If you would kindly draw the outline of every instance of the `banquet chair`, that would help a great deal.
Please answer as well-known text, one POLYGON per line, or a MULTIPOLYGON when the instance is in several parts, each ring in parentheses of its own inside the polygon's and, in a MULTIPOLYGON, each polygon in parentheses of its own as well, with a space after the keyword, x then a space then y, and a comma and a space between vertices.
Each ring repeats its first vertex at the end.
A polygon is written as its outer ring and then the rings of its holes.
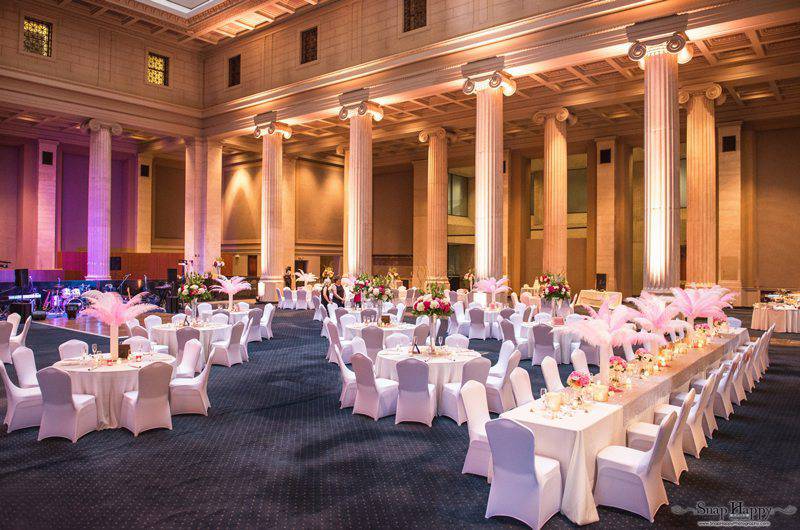
POLYGON ((304 289, 297 289, 297 297, 295 303, 294 310, 305 310, 309 309, 308 304, 307 296, 308 292, 304 289))
POLYGON ((198 317, 203 315, 203 314, 207 313, 209 314, 213 312, 213 307, 210 303, 206 302, 201 302, 197 304, 197 315, 198 317))
POLYGON ((9 335, 13 336, 16 335, 21 321, 21 317, 19 313, 11 312, 6 318, 6 322, 12 323, 11 334, 9 335))
POLYGON ((368 355, 374 362, 378 352, 383 349, 384 334, 382 329, 374 325, 370 325, 362 329, 361 333, 361 337, 365 343, 368 355))
MULTIPOLYGON (((272 323, 275 312, 275 306, 270 303, 264 306, 259 328, 262 338, 272 339, 273 337, 272 323)), ((326 317, 319 319, 324 323, 326 317)), ((325 327, 323 324, 323 330, 325 327)))
POLYGON ((155 326, 163 324, 161 317, 156 315, 149 315, 144 318, 144 328, 148 331, 148 336, 152 339, 152 330, 155 326))
POLYGON ((329 321, 328 325, 329 347, 327 355, 328 362, 336 362, 333 353, 334 347, 338 347, 342 358, 348 364, 352 353, 352 341, 340 339, 338 330, 335 324, 329 321))
POLYGON ((131 336, 133 327, 141 325, 138 319, 137 318, 133 318, 126 321, 124 325, 125 332, 127 333, 127 336, 131 336))
POLYGON ((541 364, 545 358, 549 357, 557 362, 557 346, 560 349, 556 340, 553 328, 546 324, 540 323, 530 327, 530 333, 533 338, 533 350, 532 363, 535 365, 541 364))
POLYGON ((456 291, 450 290, 448 292, 448 297, 451 304, 451 305, 456 303, 457 301, 458 303, 458 294, 456 291))
POLYGON ((662 460, 664 459, 670 435, 676 421, 676 414, 672 411, 660 421, 659 428, 652 447, 646 452, 623 446, 608 446, 597 454, 597 466, 594 499, 597 505, 610 506, 634 513, 648 519, 652 524, 655 514, 662 505, 669 503, 661 475, 662 460))
POLYGON ((13 327, 13 323, 6 321, 0 321, 0 360, 4 363, 12 363, 11 353, 12 353, 10 338, 13 327))
POLYGON ((469 348, 469 338, 461 334, 453 334, 445 338, 445 346, 453 348, 460 348, 465 349, 469 348))
MULTIPOLYGON (((730 396, 734 377, 741 362, 741 357, 737 355, 729 365, 723 365, 718 377, 717 387, 714 393, 710 399, 711 402, 709 406, 715 416, 723 417, 727 420, 734 411, 730 396)), ((704 377, 703 379, 696 379, 691 382, 692 388, 699 392, 708 382, 704 377)))
POLYGON ((19 386, 23 388, 32 388, 38 386, 37 374, 34 353, 29 347, 19 347, 12 354, 12 359, 19 386))
MULTIPOLYGON (((370 358, 374 362, 376 361, 377 353, 374 355, 369 355, 368 349, 366 344, 362 337, 356 336, 351 340, 352 353, 350 356, 349 354, 347 361, 352 357, 352 354, 358 353, 360 353, 370 358)), ((340 351, 339 356, 342 357, 342 356, 340 351)), ((336 349, 333 350, 336 351, 336 349)))
POLYGON ((519 350, 522 359, 530 358, 527 339, 517 339, 516 332, 514 325, 509 319, 503 319, 500 323, 501 334, 504 342, 508 341, 512 343, 515 349, 519 350))
POLYGON ((361 322, 364 323, 374 322, 377 318, 377 309, 368 308, 366 309, 362 309, 361 314, 361 322))
POLYGON ((468 335, 469 331, 469 318, 465 314, 463 302, 460 301, 455 303, 452 307, 453 312, 455 313, 458 324, 458 328, 456 332, 464 335, 468 335))
POLYGON ((460 426, 466 419, 466 413, 461 395, 461 388, 469 381, 476 381, 484 385, 489 375, 490 363, 489 359, 482 357, 477 357, 467 362, 462 366, 461 373, 461 380, 444 384, 442 388, 441 398, 439 403, 438 410, 439 414, 451 418, 460 426))
POLYGON ((499 313, 500 320, 501 319, 508 319, 515 313, 514 309, 510 308, 503 308, 499 313))
POLYGON ((195 340, 200 341, 200 332, 198 329, 191 327, 181 327, 176 330, 176 339, 177 351, 176 360, 177 364, 181 364, 185 350, 186 344, 191 340, 195 340))
POLYGON ((138 326, 133 326, 130 330, 129 338, 133 337, 137 337, 149 339, 149 333, 144 327, 136 325, 138 326))
POLYGON ((190 414, 198 414, 207 415, 210 404, 207 389, 212 363, 206 363, 199 375, 185 378, 176 378, 170 381, 169 392, 170 411, 171 415, 190 414))
MULTIPOLYGON (((713 438, 713 433, 718 427, 714 413, 714 399, 720 384, 723 378, 724 365, 720 365, 717 369, 711 371, 708 378, 704 380, 695 380, 691 384, 696 391, 701 393, 706 385, 711 385, 708 395, 707 401, 703 409, 702 426, 705 436, 709 438, 713 438)), ((683 403, 687 396, 688 392, 675 392, 670 395, 670 404, 680 407, 683 403)))
POLYGON ((579 342, 578 350, 580 348, 583 352, 587 363, 595 366, 599 366, 600 362, 599 360, 600 356, 600 348, 589 343, 582 339, 579 342))
POLYGON ((42 396, 40 388, 21 388, 13 383, 8 375, 4 363, 0 363, 0 376, 2 378, 6 396, 6 413, 4 419, 4 423, 7 427, 8 433, 21 429, 40 425, 42 413, 42 396))
POLYGON ((340 329, 340 335, 342 331, 341 328, 341 323, 340 319, 345 316, 349 316, 353 317, 353 322, 355 322, 355 316, 350 314, 347 308, 342 307, 340 308, 335 308, 334 315, 333 319, 334 321, 340 329))
POLYGON ((332 321, 336 322, 337 316, 335 311, 339 308, 338 304, 334 303, 335 302, 330 302, 327 307, 328 316, 332 321))
POLYGON ((417 325, 414 329, 413 334, 413 343, 422 349, 422 346, 426 344, 430 334, 430 326, 426 323, 422 323, 417 325))
POLYGON ((530 322, 533 315, 534 308, 531 306, 526 306, 522 314, 522 318, 523 322, 530 322))
POLYGON ((490 374, 486 382, 486 392, 490 411, 500 414, 514 407, 515 405, 513 390, 509 379, 512 371, 519 365, 520 357, 519 351, 514 351, 508 361, 505 371, 501 377, 495 376, 490 374))
POLYGON ((243 362, 249 362, 248 339, 250 332, 251 327, 253 323, 253 319, 248 315, 243 322, 244 326, 239 340, 241 356, 243 362))
POLYGON ((391 333, 385 340, 385 349, 393 349, 399 347, 407 347, 411 345, 411 340, 406 334, 400 333, 391 333))
POLYGON ((539 323, 548 323, 552 321, 552 316, 550 313, 546 312, 540 312, 535 315, 534 316, 534 322, 539 323))
POLYGON ((354 407, 357 389, 355 373, 348 367, 341 357, 338 348, 334 348, 334 359, 339 369, 342 388, 339 398, 340 404, 340 409, 354 407))
POLYGON ((545 357, 540 365, 548 392, 553 392, 563 390, 564 388, 558 369, 558 365, 552 357, 545 357))
POLYGON ((248 311, 248 318, 250 321, 249 333, 247 337, 247 343, 254 342, 261 342, 262 337, 261 336, 260 324, 263 314, 263 310, 260 308, 253 308, 248 311))
MULTIPOLYGON (((690 409, 686 422, 686 426, 683 433, 682 442, 683 452, 691 455, 696 458, 700 458, 700 453, 702 449, 708 446, 707 442, 703 429, 703 424, 704 410, 708 403, 711 396, 711 389, 712 385, 706 385, 700 393, 699 397, 695 397, 694 403, 690 409)), ((663 418, 671 413, 675 413, 676 417, 680 412, 680 407, 670 404, 657 404, 654 409, 654 422, 659 423, 663 418)), ((709 380, 716 377, 716 374, 712 374, 709 380)))
POLYGON ((486 434, 485 426, 490 420, 486 389, 480 382, 472 380, 467 382, 461 387, 460 392, 465 411, 469 437, 469 444, 461 474, 473 474, 489 478, 492 457, 486 434))
POLYGON ((411 422, 424 423, 430 428, 436 412, 436 386, 429 383, 429 369, 428 364, 418 359, 408 358, 397 363, 398 391, 397 405, 395 417, 395 425, 404 422, 411 422))
MULTIPOLYGON (((678 413, 676 422, 668 440, 667 451, 662 462, 661 471, 662 478, 675 484, 679 484, 680 475, 688 469, 683 450, 683 435, 689 414, 696 397, 695 390, 691 389, 687 394, 686 398, 678 413)), ((627 446, 642 451, 648 451, 655 442, 659 429, 659 425, 654 423, 634 422, 627 427, 627 446)))
POLYGON ((349 314, 350 313, 339 316, 339 335, 347 340, 351 340, 353 333, 348 327, 352 326, 358 323, 357 322, 355 315, 349 314))
POLYGON ((512 307, 516 307, 520 302, 518 294, 515 292, 511 292, 510 296, 511 302, 512 307))
POLYGON ((579 348, 573 351, 571 355, 571 359, 573 367, 573 370, 584 373, 591 376, 586 358, 583 350, 579 348))
POLYGON ((202 351, 202 343, 196 338, 192 338, 185 342, 184 347, 180 356, 181 358, 178 363, 175 375, 176 378, 194 378, 200 355, 202 351))
POLYGON ((498 356, 498 360, 490 369, 489 375, 497 377, 502 377, 506 370, 509 359, 515 350, 513 342, 509 340, 502 343, 498 356))
POLYGON ((284 309, 284 301, 283 294, 281 289, 276 287, 275 289, 277 298, 277 308, 280 309, 284 309))
POLYGON ((130 351, 134 353, 139 352, 152 352, 152 343, 148 338, 139 336, 134 336, 126 339, 122 341, 123 345, 130 345, 130 351))
POLYGON ((487 326, 485 322, 485 314, 482 308, 473 308, 468 311, 469 319, 469 338, 471 339, 475 338, 484 340, 488 338, 487 326))
POLYGON ((40 441, 46 438, 55 437, 68 438, 73 444, 81 437, 89 432, 97 430, 98 422, 95 396, 87 394, 73 394, 70 376, 67 372, 51 366, 40 370, 37 375, 43 403, 40 427, 37 440, 40 441))
POLYGON ((239 311, 247 311, 251 308, 250 307, 249 303, 245 302, 238 302, 236 305, 236 309, 239 311))
POLYGON ((749 350, 745 350, 736 354, 734 358, 739 360, 737 368, 733 371, 732 382, 729 393, 729 398, 733 404, 740 405, 747 398, 743 386, 743 382, 745 366, 745 358, 749 350))
POLYGON ((740 319, 732 317, 727 317, 727 321, 729 326, 732 328, 741 328, 742 326, 742 322, 740 319))
POLYGON ((72 358, 80 357, 89 352, 89 347, 86 342, 75 339, 71 339, 63 343, 58 346, 60 360, 72 358))
POLYGON ((293 292, 291 288, 287 286, 283 290, 283 296, 284 304, 283 309, 292 310, 295 308, 295 304, 293 292))
POLYGON ((221 309, 215 309, 211 312, 211 316, 220 315, 225 315, 227 324, 231 322, 231 318, 230 313, 227 309, 219 308, 221 309))
POLYGON ((165 428, 172 429, 171 411, 169 402, 172 368, 169 364, 161 362, 154 362, 140 369, 138 375, 138 390, 126 392, 124 394, 121 411, 120 425, 133 433, 136 438, 141 432, 157 428, 165 428))
POLYGON ((174 324, 181 324, 185 322, 187 318, 187 314, 180 313, 173 315, 171 318, 171 323, 174 324))
POLYGON ((313 320, 318 321, 323 321, 326 314, 324 305, 322 305, 320 297, 316 295, 312 297, 312 304, 314 307, 315 311, 314 315, 313 320))
POLYGON ((229 324, 229 314, 225 313, 218 313, 216 314, 211 314, 209 319, 211 323, 220 324, 229 324))
POLYGON ((376 421, 381 418, 395 414, 397 404, 399 384, 389 379, 375 377, 373 363, 369 358, 361 354, 354 354, 351 359, 351 364, 355 373, 357 389, 353 410, 353 414, 367 415, 376 421))
POLYGON ((226 339, 218 341, 214 341, 211 346, 211 352, 209 356, 208 362, 229 367, 243 362, 241 340, 245 326, 243 322, 238 322, 232 326, 230 334, 226 339))
POLYGON ((521 406, 534 401, 534 399, 530 377, 527 371, 521 367, 517 367, 510 373, 510 378, 516 406, 521 406))
POLYGON ((31 316, 27 317, 23 326, 23 330, 19 334, 11 335, 9 343, 11 344, 9 348, 11 353, 18 347, 22 347, 26 346, 27 335, 28 335, 30 328, 32 319, 31 316))
POLYGON ((486 423, 485 428, 492 459, 492 479, 485 517, 506 516, 519 520, 534 529, 539 529, 554 515, 560 511, 562 490, 560 463, 556 460, 535 454, 535 439, 533 431, 522 424, 510 419, 499 418, 486 423))

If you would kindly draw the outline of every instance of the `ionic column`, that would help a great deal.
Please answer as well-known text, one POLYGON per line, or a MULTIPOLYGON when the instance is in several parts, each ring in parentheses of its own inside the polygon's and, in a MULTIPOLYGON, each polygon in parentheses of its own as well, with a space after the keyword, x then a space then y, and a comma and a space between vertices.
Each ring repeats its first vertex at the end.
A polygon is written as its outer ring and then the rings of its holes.
POLYGON ((213 269, 213 261, 221 255, 222 218, 221 178, 222 172, 222 147, 220 143, 206 138, 187 138, 186 143, 185 200, 185 246, 184 253, 190 269, 201 274, 213 269))
POLYGON ((667 292, 672 287, 678 287, 680 282, 679 259, 680 237, 679 165, 678 62, 678 53, 685 49, 685 37, 676 33, 666 40, 656 43, 634 42, 628 54, 631 59, 638 60, 645 73, 644 111, 645 163, 644 190, 644 253, 643 290, 653 292, 667 292))
POLYGON ((276 289, 283 289, 284 252, 282 241, 283 224, 282 207, 283 155, 283 140, 291 137, 291 129, 287 124, 276 121, 276 112, 270 112, 256 117, 256 136, 262 139, 261 231, 260 255, 261 275, 259 286, 259 297, 266 301, 277 301, 276 289))
POLYGON ((687 107, 687 205, 686 238, 687 246, 686 283, 717 283, 717 198, 715 106, 723 103, 725 98, 719 84, 711 83, 700 86, 685 87, 679 93, 679 102, 687 107))
POLYGON ((568 231, 567 182, 568 170, 566 126, 576 122, 576 117, 569 113, 568 109, 562 107, 538 112, 534 115, 533 122, 539 125, 544 124, 544 158, 543 185, 544 197, 543 220, 543 271, 552 273, 567 274, 567 243, 568 231))
POLYGON ((83 123, 83 128, 89 131, 90 137, 88 186, 87 249, 87 281, 104 281, 110 279, 110 246, 111 228, 110 223, 111 195, 112 135, 119 135, 122 131, 121 125, 114 123, 108 123, 95 119, 90 119, 83 123))
POLYGON ((37 183, 36 191, 37 201, 36 214, 37 218, 36 253, 36 268, 44 270, 56 268, 56 237, 57 229, 56 220, 57 188, 56 184, 57 178, 57 168, 58 142, 50 140, 38 140, 37 183))
POLYGON ((513 95, 516 89, 516 83, 502 70, 503 62, 502 58, 491 58, 462 66, 462 73, 466 79, 463 90, 467 94, 476 94, 477 100, 475 154, 475 273, 478 278, 499 277, 503 276, 503 96, 513 95))
POLYGON ((348 260, 348 215, 348 189, 347 187, 349 171, 349 147, 345 145, 339 145, 336 150, 336 154, 343 157, 343 194, 344 198, 343 209, 343 228, 342 259, 340 266, 342 274, 347 272, 348 260))
POLYGON ((372 120, 379 121, 383 116, 381 107, 376 103, 366 100, 351 102, 345 93, 340 99, 343 105, 339 114, 340 120, 349 120, 350 132, 349 170, 345 178, 347 222, 347 257, 348 261, 346 271, 351 274, 371 273, 372 267, 372 120))
POLYGON ((427 176, 427 283, 443 285, 448 284, 447 273, 448 201, 448 140, 454 136, 448 133, 444 128, 438 127, 421 131, 419 135, 420 142, 428 142, 427 176))

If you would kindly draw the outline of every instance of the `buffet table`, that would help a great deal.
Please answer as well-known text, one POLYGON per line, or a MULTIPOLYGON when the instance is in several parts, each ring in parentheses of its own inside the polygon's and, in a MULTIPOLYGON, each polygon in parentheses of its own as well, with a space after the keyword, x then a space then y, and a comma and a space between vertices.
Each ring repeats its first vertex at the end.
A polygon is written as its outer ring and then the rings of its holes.
POLYGON ((715 337, 705 346, 674 358, 669 367, 645 379, 634 378, 630 388, 609 398, 607 403, 589 403, 587 412, 577 411, 562 418, 551 418, 541 405, 541 400, 521 406, 503 413, 501 417, 513 419, 531 428, 536 436, 536 454, 559 460, 563 490, 561 513, 575 523, 581 525, 597 522, 599 518, 593 496, 597 454, 608 445, 625 445, 627 424, 637 421, 653 422, 653 409, 657 404, 669 402, 670 392, 687 389, 690 381, 720 361, 731 343, 737 343, 740 339, 739 333, 724 337, 715 337))
POLYGON ((791 305, 777 304, 754 304, 752 318, 751 329, 766 330, 774 324, 775 326, 774 332, 779 333, 800 333, 800 310, 791 305))

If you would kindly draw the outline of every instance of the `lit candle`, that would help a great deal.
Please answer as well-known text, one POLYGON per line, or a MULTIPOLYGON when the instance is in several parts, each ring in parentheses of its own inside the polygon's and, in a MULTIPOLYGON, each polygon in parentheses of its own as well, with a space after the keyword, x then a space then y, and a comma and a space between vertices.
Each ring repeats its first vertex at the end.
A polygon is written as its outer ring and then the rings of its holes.
POLYGON ((599 384, 595 386, 593 397, 595 401, 600 402, 606 402, 608 399, 609 386, 603 384, 599 384))

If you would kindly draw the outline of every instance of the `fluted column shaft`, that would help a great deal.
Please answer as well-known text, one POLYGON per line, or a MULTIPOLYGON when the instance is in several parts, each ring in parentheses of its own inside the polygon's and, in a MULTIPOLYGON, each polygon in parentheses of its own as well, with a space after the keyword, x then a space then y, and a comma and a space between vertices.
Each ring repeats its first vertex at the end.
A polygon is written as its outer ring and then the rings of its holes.
POLYGON ((282 179, 283 165, 283 137, 277 133, 262 135, 262 175, 261 198, 261 281, 278 284, 282 282, 282 271, 281 254, 282 250, 281 241, 282 224, 280 183, 282 179))
POLYGON ((213 267, 213 261, 221 255, 222 213, 221 179, 222 175, 222 147, 220 143, 206 138, 194 138, 186 140, 185 218, 185 237, 184 250, 185 258, 190 264, 189 268, 199 273, 211 271, 213 267))
POLYGON ((89 130, 90 136, 88 185, 87 250, 87 274, 86 279, 90 281, 104 281, 110 279, 110 246, 111 228, 110 224, 111 196, 112 134, 118 134, 122 131, 119 125, 103 123, 93 119, 87 122, 85 126, 89 130))
POLYGON ((350 138, 349 171, 345 188, 347 192, 348 234, 347 271, 352 274, 371 273, 372 266, 372 118, 369 114, 363 115, 358 114, 349 118, 350 122, 350 138))
POLYGON ((554 115, 550 115, 545 118, 544 125, 544 161, 543 184, 544 197, 543 220, 543 270, 546 272, 567 274, 567 171, 568 167, 567 160, 566 121, 559 121, 554 115))
POLYGON ((687 261, 686 266, 687 282, 708 283, 717 283, 717 201, 715 123, 714 101, 702 92, 690 94, 687 103, 687 241, 687 261))
POLYGON ((645 143, 644 214, 644 258, 643 287, 646 292, 667 292, 669 288, 679 286, 680 205, 679 200, 679 158, 678 67, 677 57, 661 47, 651 51, 644 57, 645 87, 644 99, 645 107, 644 127, 645 143))
POLYGON ((440 128, 420 132, 420 141, 428 141, 427 182, 427 283, 447 284, 447 268, 448 202, 448 141, 447 132, 440 128))
POLYGON ((503 91, 499 88, 488 87, 477 91, 475 178, 475 273, 478 278, 497 277, 502 276, 503 228, 503 174, 502 170, 503 156, 503 91))

